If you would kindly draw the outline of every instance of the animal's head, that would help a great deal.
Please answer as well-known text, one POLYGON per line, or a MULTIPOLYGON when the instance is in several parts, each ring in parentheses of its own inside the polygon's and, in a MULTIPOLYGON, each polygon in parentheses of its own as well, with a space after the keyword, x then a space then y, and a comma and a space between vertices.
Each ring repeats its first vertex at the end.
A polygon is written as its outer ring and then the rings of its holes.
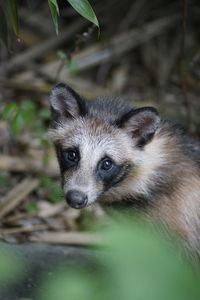
POLYGON ((124 113, 114 121, 105 120, 97 112, 92 114, 91 104, 70 88, 63 84, 58 84, 52 91, 50 99, 52 114, 53 128, 50 132, 51 139, 55 145, 61 172, 62 184, 67 203, 74 208, 82 208, 102 198, 107 195, 115 193, 117 198, 119 186, 125 190, 127 185, 130 185, 130 177, 137 173, 137 169, 143 159, 143 148, 151 141, 160 121, 157 111, 153 108, 130 109, 128 112, 124 113))

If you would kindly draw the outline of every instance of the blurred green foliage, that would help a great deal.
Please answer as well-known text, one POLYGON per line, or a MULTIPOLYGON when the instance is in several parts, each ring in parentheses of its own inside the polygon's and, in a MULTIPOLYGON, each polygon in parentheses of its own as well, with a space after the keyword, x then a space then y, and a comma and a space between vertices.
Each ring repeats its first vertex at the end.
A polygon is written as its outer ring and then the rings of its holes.
POLYGON ((19 103, 15 102, 11 102, 4 106, 2 115, 3 119, 9 121, 11 132, 14 137, 22 133, 27 126, 31 129, 33 134, 33 138, 38 139, 42 146, 49 146, 47 139, 45 137, 46 131, 45 122, 50 120, 50 113, 49 109, 43 108, 38 108, 34 102, 30 100, 24 100, 19 103))
POLYGON ((10 121, 11 129, 14 136, 15 136, 21 133, 24 127, 27 125, 31 127, 34 123, 36 115, 36 107, 34 103, 34 102, 27 100, 28 101, 23 101, 20 103, 12 102, 6 105, 3 111, 3 119, 6 120, 10 121))
MULTIPOLYGON (((144 222, 141 218, 131 219, 126 220, 119 218, 101 233, 102 241, 102 247, 97 249, 94 262, 92 267, 88 265, 72 265, 65 268, 63 263, 62 269, 56 271, 48 277, 45 272, 39 283, 37 299, 42 300, 65 300, 69 299, 78 300, 134 300, 186 300, 190 299, 195 300, 200 300, 200 272, 184 255, 179 247, 171 237, 161 234, 161 230, 157 231, 154 226, 144 222)), ((1 249, 0 256, 0 281, 8 280, 9 284, 13 283, 13 278, 18 279, 22 269, 21 264, 14 258, 12 253, 1 249)))
MULTIPOLYGON (((14 0, 5 0, 5 11, 0 3, 0 37, 6 46, 8 45, 8 25, 12 25, 11 26, 14 32, 17 36, 19 36, 19 32, 20 30, 18 10, 19 10, 20 1, 14 0)), ((96 16, 88 0, 67 0, 68 3, 82 16, 94 24, 99 28, 99 24, 96 16)), ((48 0, 48 4, 51 14, 52 19, 56 33, 57 35, 59 31, 58 21, 59 13, 59 6, 57 0, 48 0)), ((27 4, 31 9, 31 4, 34 0, 29 0, 27 4)))
POLYGON ((77 70, 78 70, 76 62, 72 60, 70 60, 67 64, 67 68, 70 75, 76 75, 77 74, 77 70))
POLYGON ((29 213, 33 213, 33 214, 37 212, 38 210, 37 204, 34 202, 30 202, 26 204, 26 211, 29 213))
POLYGON ((66 66, 70 75, 77 75, 78 71, 77 65, 76 61, 73 60, 68 57, 67 58, 66 52, 65 54, 62 50, 58 50, 57 53, 58 58, 61 60, 61 67, 66 66))
POLYGON ((4 175, 0 174, 0 187, 9 188, 12 186, 12 185, 9 175, 7 174, 4 175))
POLYGON ((94 270, 78 267, 60 271, 55 274, 42 285, 39 298, 41 300, 53 300, 57 299, 62 300, 70 299, 77 300, 96 300, 100 299, 113 300, 170 300, 186 300, 191 299, 195 300, 200 299, 200 275, 187 260, 181 253, 180 249, 171 243, 169 238, 160 234, 147 224, 137 220, 135 222, 119 219, 116 224, 112 226, 103 234, 104 250, 99 256, 99 267, 94 268, 94 270))
POLYGON ((25 275, 24 262, 17 257, 15 253, 10 249, 12 248, 2 244, 1 243, 0 254, 0 288, 2 284, 3 285, 7 285, 8 286, 14 284, 19 281, 22 280, 25 275))
POLYGON ((46 193, 47 198, 53 203, 57 203, 58 202, 63 201, 63 192, 61 188, 52 178, 45 176, 43 176, 41 181, 41 185, 44 190, 46 193))
MULTIPOLYGON (((44 150, 48 149, 50 144, 46 137, 47 125, 50 120, 50 113, 49 109, 45 108, 39 108, 33 101, 29 100, 25 100, 18 103, 14 102, 11 102, 4 106, 2 115, 3 119, 8 121, 11 129, 11 134, 15 137, 23 133, 24 130, 27 130, 27 126, 29 128, 31 136, 33 139, 37 140, 44 150)), ((47 197, 51 202, 55 203, 63 200, 63 193, 61 188, 54 180, 47 176, 43 176, 41 180, 41 185, 47 197)), ((30 203, 25 209, 29 212, 36 212, 37 208, 35 205, 30 203)), ((2 183, 2 185, 9 184, 9 179, 2 175, 0 178, 0 187, 2 183)), ((46 151, 44 157, 44 167, 49 158, 48 157, 48 151, 46 151)))

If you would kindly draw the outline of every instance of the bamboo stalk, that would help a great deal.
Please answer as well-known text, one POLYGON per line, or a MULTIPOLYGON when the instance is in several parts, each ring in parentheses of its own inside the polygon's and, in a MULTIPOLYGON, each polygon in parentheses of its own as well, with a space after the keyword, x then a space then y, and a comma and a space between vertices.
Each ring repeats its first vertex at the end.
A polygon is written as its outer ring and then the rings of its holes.
POLYGON ((22 172, 35 173, 37 174, 43 172, 41 173, 47 174, 51 176, 58 176, 59 172, 56 159, 51 159, 51 164, 47 165, 49 166, 44 166, 42 160, 38 160, 26 157, 23 158, 19 157, 13 157, 5 155, 0 155, 0 169, 2 170, 11 171, 22 172))
POLYGON ((5 235, 18 233, 29 232, 39 231, 43 230, 47 230, 49 228, 48 225, 40 224, 41 225, 36 225, 28 227, 17 227, 6 229, 0 229, 0 236, 4 236, 5 235))
POLYGON ((25 199, 32 191, 38 187, 40 181, 38 180, 40 179, 30 178, 26 178, 11 190, 6 196, 1 199, 0 212, 0 219, 1 219, 19 205, 21 202, 25 200, 25 199))
POLYGON ((53 244, 57 244, 76 245, 83 246, 92 245, 96 245, 100 244, 100 237, 94 234, 78 232, 52 232, 48 231, 50 232, 39 233, 35 235, 30 236, 30 241, 35 242, 41 242, 53 244))

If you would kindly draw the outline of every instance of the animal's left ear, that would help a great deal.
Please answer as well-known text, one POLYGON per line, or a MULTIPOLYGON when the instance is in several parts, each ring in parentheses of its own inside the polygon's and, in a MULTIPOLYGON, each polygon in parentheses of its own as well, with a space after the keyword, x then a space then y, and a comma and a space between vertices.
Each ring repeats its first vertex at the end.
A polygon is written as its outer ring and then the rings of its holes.
POLYGON ((122 117, 118 122, 117 120, 117 125, 127 131, 127 132, 135 142, 135 143, 138 147, 142 147, 148 143, 153 137, 160 123, 160 117, 157 110, 155 108, 151 107, 144 107, 142 108, 134 109, 130 111, 124 115, 122 117))

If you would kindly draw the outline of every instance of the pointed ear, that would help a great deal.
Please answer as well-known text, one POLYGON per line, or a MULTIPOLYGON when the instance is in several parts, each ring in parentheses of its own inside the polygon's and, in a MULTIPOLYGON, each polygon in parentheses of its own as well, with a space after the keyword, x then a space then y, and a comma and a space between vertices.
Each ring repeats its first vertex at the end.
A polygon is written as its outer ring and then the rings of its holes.
POLYGON ((133 109, 121 117, 121 119, 117 121, 117 125, 125 130, 134 141, 136 145, 137 146, 141 148, 149 142, 150 142, 154 135, 160 123, 160 117, 157 110, 155 108, 151 107, 142 107, 144 108, 133 109))
POLYGON ((66 119, 71 119, 76 118, 81 115, 85 115, 87 111, 87 104, 86 100, 76 93, 73 89, 62 83, 60 83, 55 86, 52 90, 50 97, 50 101, 53 121, 58 122, 62 121, 66 119))

